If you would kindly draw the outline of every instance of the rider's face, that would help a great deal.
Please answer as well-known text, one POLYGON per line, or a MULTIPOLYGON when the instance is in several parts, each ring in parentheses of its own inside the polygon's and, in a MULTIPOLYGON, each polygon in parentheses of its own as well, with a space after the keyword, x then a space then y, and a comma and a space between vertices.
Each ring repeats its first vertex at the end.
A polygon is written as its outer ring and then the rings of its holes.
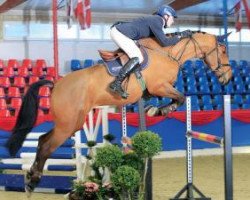
POLYGON ((173 16, 165 15, 164 18, 165 18, 167 27, 171 27, 173 25, 174 21, 174 17, 173 16))

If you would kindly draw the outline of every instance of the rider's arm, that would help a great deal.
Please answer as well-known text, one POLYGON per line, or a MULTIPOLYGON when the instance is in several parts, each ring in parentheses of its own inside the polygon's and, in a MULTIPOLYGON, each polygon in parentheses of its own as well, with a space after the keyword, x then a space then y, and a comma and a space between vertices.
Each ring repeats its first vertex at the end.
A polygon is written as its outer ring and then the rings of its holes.
POLYGON ((155 22, 150 24, 150 28, 154 35, 161 45, 162 46, 169 46, 174 45, 178 42, 180 41, 180 37, 179 36, 167 37, 166 36, 164 33, 162 29, 163 25, 163 21, 161 20, 162 21, 156 20, 158 21, 153 21, 155 22))

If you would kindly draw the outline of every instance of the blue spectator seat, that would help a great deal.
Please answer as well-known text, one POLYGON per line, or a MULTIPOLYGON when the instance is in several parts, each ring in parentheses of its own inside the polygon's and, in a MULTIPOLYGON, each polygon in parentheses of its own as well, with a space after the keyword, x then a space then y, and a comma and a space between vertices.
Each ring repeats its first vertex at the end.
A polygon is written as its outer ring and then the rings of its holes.
POLYGON ((202 100, 202 104, 205 105, 211 105, 212 104, 212 100, 210 95, 202 95, 201 100, 202 100))
POLYGON ((198 69, 196 69, 195 72, 195 76, 198 77, 202 77, 206 76, 206 71, 202 68, 198 69))
POLYGON ((190 97, 192 98, 191 99, 192 105, 199 105, 199 100, 198 96, 194 95, 190 97))
POLYGON ((223 110, 223 104, 216 104, 218 105, 214 105, 214 110, 223 110))
POLYGON ((250 94, 247 94, 244 99, 244 103, 246 104, 250 104, 250 94))
POLYGON ((208 85, 208 81, 206 76, 201 76, 203 77, 199 77, 198 80, 198 84, 201 85, 208 85))
POLYGON ((90 67, 94 65, 94 61, 91 59, 86 59, 84 62, 83 67, 86 68, 90 67))
POLYGON ((160 105, 159 100, 157 97, 151 97, 148 103, 151 105, 158 107, 160 105))
POLYGON ((242 109, 250 109, 250 104, 243 104, 242 107, 242 109))
POLYGON ((211 79, 213 77, 217 78, 216 77, 216 76, 214 72, 210 70, 206 70, 208 71, 205 73, 207 73, 207 77, 211 79))
POLYGON ((200 111, 201 110, 199 104, 195 104, 193 105, 192 103, 191 110, 194 111, 200 111))
POLYGON ((186 111, 186 104, 184 104, 182 105, 177 108, 177 111, 186 111))
POLYGON ((239 74, 238 76, 234 76, 233 78, 233 82, 236 84, 242 84, 243 82, 242 78, 239 74))
POLYGON ((231 103, 238 104, 243 104, 243 100, 242 95, 237 94, 233 96, 233 102, 231 103))
POLYGON ((243 67, 241 71, 241 75, 244 76, 249 76, 250 72, 250 67, 243 67))
POLYGON ((223 91, 227 93, 228 94, 230 94, 234 92, 234 90, 231 80, 227 85, 223 86, 221 87, 223 87, 223 91))
POLYGON ((183 68, 192 68, 193 62, 191 60, 187 60, 183 65, 183 68))
POLYGON ((197 69, 204 69, 205 68, 205 64, 204 64, 203 60, 196 60, 194 63, 194 68, 197 69))
POLYGON ((245 79, 244 82, 246 85, 249 84, 250 84, 250 76, 249 75, 244 78, 245 79))
POLYGON ((191 84, 192 85, 196 85, 196 80, 194 76, 188 76, 186 79, 187 85, 191 84))
POLYGON ((214 94, 217 94, 222 92, 221 85, 219 84, 212 84, 211 88, 211 92, 214 94))
POLYGON ((239 62, 239 66, 241 69, 247 66, 248 66, 248 62, 245 60, 240 60, 239 62))
POLYGON ((197 91, 196 86, 195 86, 191 84, 187 86, 187 93, 193 94, 198 92, 197 91))
POLYGON ((199 92, 202 93, 210 93, 210 90, 208 85, 200 85, 199 88, 199 92))
POLYGON ((216 76, 212 76, 210 80, 210 81, 212 84, 212 85, 216 84, 220 84, 218 78, 216 76))
POLYGON ((239 68, 235 67, 232 67, 232 72, 233 76, 237 76, 240 75, 240 71, 239 68))
POLYGON ((234 60, 230 60, 229 62, 232 67, 237 67, 237 62, 234 60))
POLYGON ((139 107, 137 103, 133 105, 133 112, 137 112, 138 114, 139 110, 139 107))
POLYGON ((214 106, 215 105, 222 104, 223 103, 223 99, 221 95, 215 95, 213 101, 214 106))
POLYGON ((233 104, 235 103, 231 104, 231 109, 235 110, 240 109, 240 106, 237 104, 233 104))
POLYGON ((186 92, 185 91, 184 86, 184 84, 181 84, 179 83, 175 85, 175 89, 182 93, 186 92))
POLYGON ((245 88, 245 92, 250 93, 250 84, 246 84, 244 90, 245 88))
POLYGON ((213 106, 210 104, 206 104, 203 106, 203 110, 213 110, 213 106))
MULTIPOLYGON (((235 92, 240 93, 244 93, 245 91, 245 86, 242 84, 244 83, 236 85, 235 86, 235 92)), ((250 91, 249 90, 249 92, 250 92, 250 91)))
POLYGON ((162 97, 159 101, 161 105, 167 105, 171 103, 172 99, 166 97, 162 97))
POLYGON ((71 61, 71 70, 74 71, 82 69, 80 61, 81 60, 73 59, 71 61))

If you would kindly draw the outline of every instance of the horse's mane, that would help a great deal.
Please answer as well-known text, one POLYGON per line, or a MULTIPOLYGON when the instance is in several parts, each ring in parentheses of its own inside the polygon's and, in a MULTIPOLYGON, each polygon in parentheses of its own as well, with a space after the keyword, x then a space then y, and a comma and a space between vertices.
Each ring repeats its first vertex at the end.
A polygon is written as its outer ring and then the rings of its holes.
MULTIPOLYGON (((166 36, 169 37, 173 37, 177 35, 180 35, 182 33, 180 32, 174 32, 172 33, 167 33, 166 36)), ((191 30, 192 34, 198 33, 207 34, 207 33, 199 30, 197 31, 192 31, 191 30)))

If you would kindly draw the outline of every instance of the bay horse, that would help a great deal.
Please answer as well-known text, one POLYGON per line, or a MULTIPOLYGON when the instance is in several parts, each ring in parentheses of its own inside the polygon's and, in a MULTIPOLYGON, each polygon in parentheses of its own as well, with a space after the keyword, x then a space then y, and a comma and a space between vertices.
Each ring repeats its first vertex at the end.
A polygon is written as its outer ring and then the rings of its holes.
MULTIPOLYGON (((26 175, 26 192, 31 193, 40 181, 45 163, 51 154, 71 136, 78 130, 82 128, 85 121, 86 116, 93 107, 104 105, 113 105, 120 106, 126 104, 133 103, 139 100, 143 93, 134 74, 132 74, 127 85, 127 90, 130 95, 127 99, 122 99, 120 96, 110 93, 108 86, 114 78, 108 74, 104 64, 97 64, 95 66, 70 73, 55 83, 45 80, 39 81, 30 86, 23 99, 23 102, 12 134, 6 145, 9 151, 11 156, 15 156, 18 151, 21 147, 27 135, 32 129, 36 121, 38 106, 38 91, 41 86, 46 85, 53 87, 51 98, 51 112, 53 116, 54 124, 54 128, 39 138, 35 161, 26 175)), ((139 41, 140 44, 146 48, 149 56, 149 60, 148 67, 141 72, 149 93, 156 96, 167 97, 174 100, 166 107, 171 111, 176 110, 176 108, 184 102, 184 95, 177 91, 173 86, 177 78, 177 75, 181 65, 188 59, 193 58, 201 58, 208 65, 218 78, 219 82, 224 85, 228 83, 232 76, 232 72, 230 66, 225 46, 220 44, 217 37, 208 33, 194 32, 190 38, 183 39, 173 46, 169 47, 161 47, 155 38, 146 38, 139 41)))

